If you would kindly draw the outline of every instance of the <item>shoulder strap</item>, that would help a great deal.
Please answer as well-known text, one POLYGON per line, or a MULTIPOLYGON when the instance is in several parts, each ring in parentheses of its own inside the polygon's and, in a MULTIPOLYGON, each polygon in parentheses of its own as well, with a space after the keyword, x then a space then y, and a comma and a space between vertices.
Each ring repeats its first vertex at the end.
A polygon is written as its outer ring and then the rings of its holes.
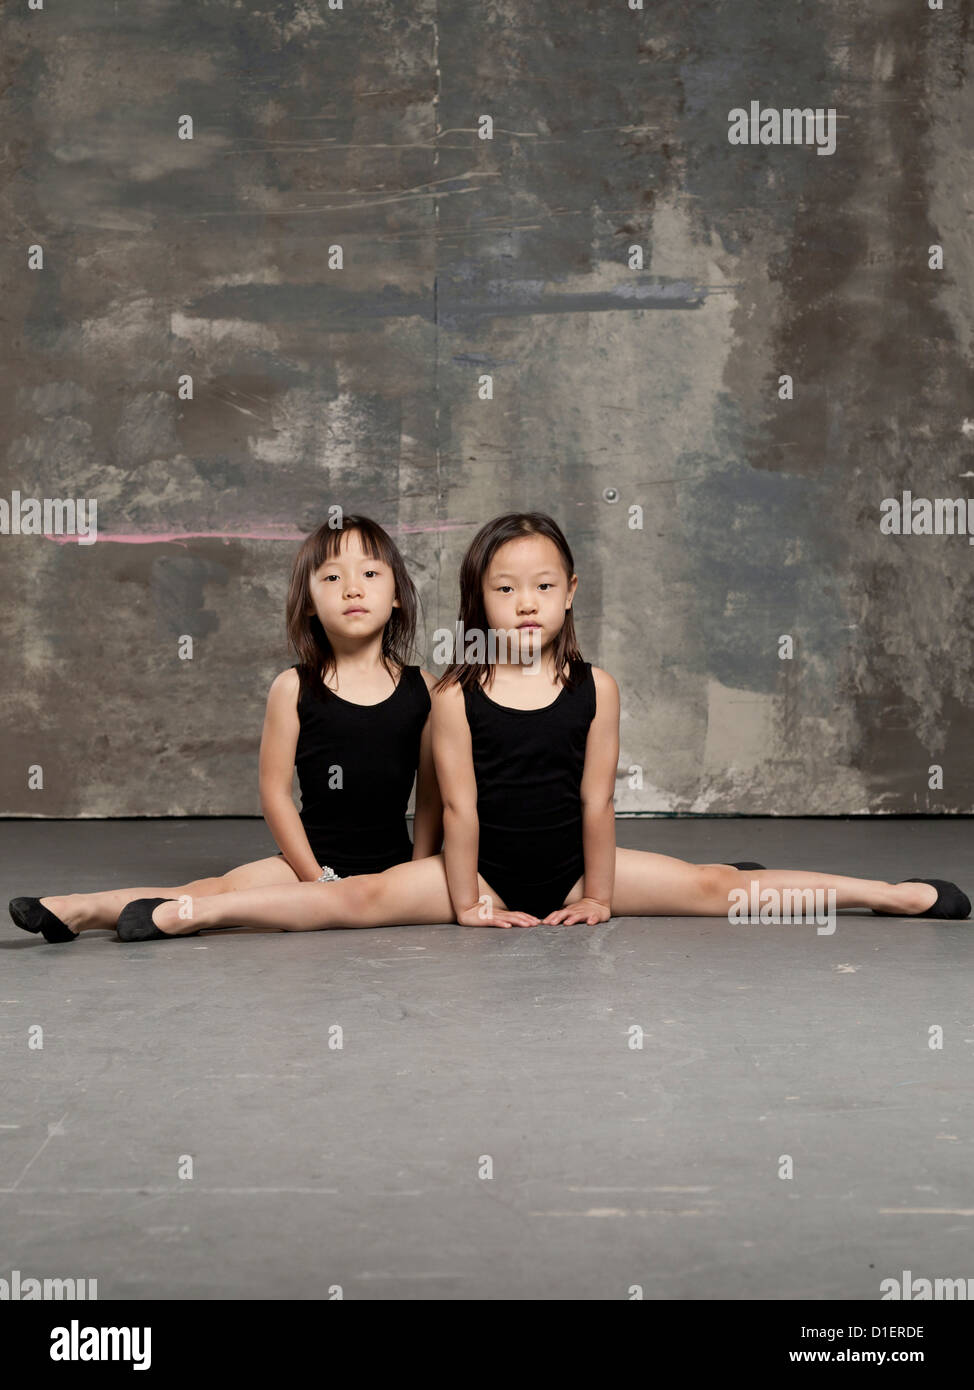
POLYGON ((431 708, 431 697, 422 673, 420 664, 404 666, 400 681, 407 682, 407 688, 411 688, 416 698, 427 711, 431 708))

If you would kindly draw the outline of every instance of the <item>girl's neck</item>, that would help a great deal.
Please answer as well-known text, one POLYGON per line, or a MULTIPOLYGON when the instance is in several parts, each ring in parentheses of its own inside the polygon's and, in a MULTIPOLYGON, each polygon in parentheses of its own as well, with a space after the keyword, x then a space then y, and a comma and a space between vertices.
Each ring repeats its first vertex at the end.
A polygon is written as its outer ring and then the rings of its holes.
POLYGON ((543 683, 554 684, 561 676, 556 667, 554 643, 542 651, 539 663, 523 662, 501 662, 488 665, 484 685, 491 685, 498 676, 503 680, 519 681, 526 679, 539 680, 543 683))
POLYGON ((364 639, 358 642, 336 641, 329 635, 334 657, 335 672, 351 678, 365 679, 387 669, 382 657, 382 634, 375 637, 364 639))

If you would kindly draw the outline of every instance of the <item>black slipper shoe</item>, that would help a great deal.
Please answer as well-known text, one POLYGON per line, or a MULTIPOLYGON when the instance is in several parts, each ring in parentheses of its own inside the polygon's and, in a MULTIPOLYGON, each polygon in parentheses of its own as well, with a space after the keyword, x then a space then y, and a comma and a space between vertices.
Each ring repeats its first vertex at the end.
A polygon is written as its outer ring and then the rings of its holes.
POLYGON ((42 904, 38 898, 18 897, 9 902, 8 909, 15 924, 26 931, 35 934, 42 933, 49 943, 57 943, 74 941, 78 934, 70 929, 65 923, 42 904))
POLYGON ((134 900, 125 906, 117 919, 116 930, 120 939, 124 941, 144 941, 154 939, 172 939, 177 936, 189 936, 199 934, 199 929, 193 932, 167 933, 160 930, 152 921, 152 913, 159 904, 177 899, 153 898, 134 900))
POLYGON ((742 871, 766 870, 768 866, 755 862, 741 862, 726 865, 742 871))
POLYGON ((913 913, 890 913, 880 910, 872 909, 876 915, 945 919, 967 919, 971 913, 971 902, 965 893, 955 884, 947 880, 912 878, 900 882, 926 883, 937 888, 937 897, 933 905, 924 911, 913 913))

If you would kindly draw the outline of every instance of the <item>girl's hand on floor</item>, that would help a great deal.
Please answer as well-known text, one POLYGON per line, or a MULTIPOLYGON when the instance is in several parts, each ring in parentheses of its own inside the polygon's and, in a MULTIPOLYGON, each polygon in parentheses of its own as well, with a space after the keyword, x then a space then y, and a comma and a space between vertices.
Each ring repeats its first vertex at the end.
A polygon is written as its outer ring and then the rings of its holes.
POLYGON ((610 920, 611 914, 610 906, 591 898, 583 898, 577 902, 549 914, 544 920, 544 924, 555 924, 570 925, 582 922, 593 925, 610 920))
POLYGON ((540 919, 529 914, 494 907, 491 899, 483 898, 479 902, 468 908, 458 912, 456 919, 459 925, 478 927, 527 927, 539 924, 540 919))

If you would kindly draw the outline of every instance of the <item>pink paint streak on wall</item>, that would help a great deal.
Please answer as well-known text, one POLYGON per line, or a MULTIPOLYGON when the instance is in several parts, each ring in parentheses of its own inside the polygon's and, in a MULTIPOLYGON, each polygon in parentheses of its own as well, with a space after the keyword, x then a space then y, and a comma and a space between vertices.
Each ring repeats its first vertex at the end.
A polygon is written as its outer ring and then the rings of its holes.
MULTIPOLYGON (((174 531, 135 533, 113 533, 98 531, 96 543, 113 543, 134 545, 149 544, 180 543, 194 539, 219 539, 228 543, 233 540, 267 540, 301 542, 307 534, 292 526, 272 524, 239 531, 174 531)), ((475 522, 447 520, 433 523, 405 523, 385 527, 392 534, 437 533, 479 525, 475 522)), ((44 533, 44 537, 59 544, 78 543, 79 536, 44 533)))

